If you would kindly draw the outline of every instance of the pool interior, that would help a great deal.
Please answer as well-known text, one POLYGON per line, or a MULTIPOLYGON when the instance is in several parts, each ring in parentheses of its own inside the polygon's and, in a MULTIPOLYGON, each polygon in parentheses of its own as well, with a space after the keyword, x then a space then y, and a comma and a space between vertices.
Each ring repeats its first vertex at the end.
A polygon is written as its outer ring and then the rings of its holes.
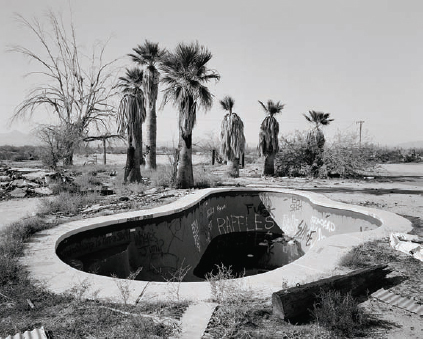
POLYGON ((234 276, 258 274, 286 265, 301 257, 320 240, 335 234, 362 232, 378 227, 381 223, 374 218, 355 212, 315 205, 302 195, 264 191, 248 191, 244 190, 212 193, 184 211, 150 218, 128 219, 123 223, 101 227, 71 235, 58 244, 56 252, 61 259, 73 267, 83 271, 101 275, 127 278, 133 272, 137 271, 136 280, 151 281, 168 281, 173 279, 178 272, 186 271, 183 281, 203 281, 208 273, 216 273, 218 266, 230 267, 234 276))

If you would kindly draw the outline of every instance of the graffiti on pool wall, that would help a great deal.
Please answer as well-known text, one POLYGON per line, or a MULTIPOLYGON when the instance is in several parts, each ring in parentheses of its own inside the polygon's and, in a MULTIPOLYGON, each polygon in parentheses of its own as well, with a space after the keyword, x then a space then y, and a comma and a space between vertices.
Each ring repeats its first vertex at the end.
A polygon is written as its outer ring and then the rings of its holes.
POLYGON ((215 208, 213 207, 209 208, 207 210, 207 218, 210 218, 215 212, 215 208))
MULTIPOLYGON (((310 221, 312 230, 313 229, 317 229, 321 228, 326 230, 330 232, 333 232, 337 229, 336 228, 335 224, 331 221, 327 219, 319 218, 312 216, 310 221)), ((329 217, 329 216, 330 215, 326 216, 329 217)))
POLYGON ((164 252, 163 248, 165 243, 163 239, 157 237, 153 229, 146 230, 144 229, 138 228, 134 235, 134 239, 136 247, 138 251, 139 255, 146 257, 162 256, 164 252))
POLYGON ((194 241, 195 245, 197 248, 199 252, 201 252, 200 239, 200 234, 199 229, 198 222, 199 221, 195 220, 194 221, 191 225, 194 241))
POLYGON ((299 199, 295 197, 292 197, 292 200, 290 206, 290 211, 293 212, 302 210, 302 200, 299 199))
POLYGON ((225 234, 235 232, 240 232, 247 231, 245 232, 260 231, 267 231, 273 228, 275 224, 272 218, 268 215, 262 222, 260 214, 254 214, 254 216, 242 215, 229 215, 223 218, 216 218, 217 228, 220 234, 225 234))
POLYGON ((315 216, 312 216, 308 225, 303 219, 296 227, 297 231, 293 237, 297 240, 304 242, 307 247, 313 247, 314 244, 321 240, 326 238, 327 236, 323 234, 323 231, 329 232, 333 232, 337 229, 334 223, 327 219, 319 218, 315 216))
POLYGON ((259 208, 262 209, 266 210, 267 214, 272 216, 273 217, 274 215, 272 211, 275 210, 275 207, 273 207, 272 201, 269 195, 265 193, 260 193, 259 196, 261 200, 261 203, 259 204, 259 208))

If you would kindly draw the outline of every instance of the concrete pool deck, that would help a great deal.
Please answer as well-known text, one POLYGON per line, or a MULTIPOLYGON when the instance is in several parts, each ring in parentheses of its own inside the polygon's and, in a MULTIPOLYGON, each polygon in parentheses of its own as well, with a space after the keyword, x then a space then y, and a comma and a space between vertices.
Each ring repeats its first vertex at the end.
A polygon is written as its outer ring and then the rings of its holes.
MULTIPOLYGON (((28 244, 25 254, 21 261, 27 268, 32 279, 39 282, 50 291, 57 293, 67 292, 73 288, 87 288, 84 297, 119 302, 123 302, 119 281, 127 285, 131 292, 127 303, 134 303, 142 293, 141 301, 147 300, 152 301, 175 299, 175 283, 122 280, 104 276, 95 275, 77 270, 66 264, 56 255, 56 249, 59 243, 70 235, 104 226, 124 223, 130 220, 143 220, 163 216, 182 211, 193 206, 212 193, 238 191, 243 190, 239 188, 224 188, 222 189, 208 189, 197 191, 170 204, 149 210, 131 212, 76 221, 60 225, 56 227, 36 234, 28 244)), ((393 232, 400 232, 407 233, 412 229, 411 222, 393 213, 385 211, 345 204, 333 201, 321 195, 308 192, 283 189, 276 187, 256 187, 245 189, 280 193, 295 194, 309 200, 314 205, 327 207, 337 210, 349 210, 376 219, 381 223, 381 227, 368 231, 334 235, 321 240, 312 247, 304 256, 289 264, 277 269, 268 272, 239 279, 242 286, 254 292, 255 296, 265 296, 270 297, 273 292, 281 290, 283 285, 293 286, 297 284, 303 284, 332 274, 337 267, 339 259, 353 247, 370 240, 386 238, 393 232)), ((184 282, 179 285, 179 298, 194 301, 202 301, 210 299, 210 284, 206 282, 184 282)))

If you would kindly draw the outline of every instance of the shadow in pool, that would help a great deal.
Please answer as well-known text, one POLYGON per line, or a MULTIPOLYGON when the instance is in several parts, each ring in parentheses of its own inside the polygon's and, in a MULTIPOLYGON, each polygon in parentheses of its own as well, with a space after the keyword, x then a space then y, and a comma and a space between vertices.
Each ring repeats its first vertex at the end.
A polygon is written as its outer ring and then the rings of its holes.
POLYGON ((293 241, 288 241, 282 234, 274 233, 252 232, 237 232, 235 233, 223 234, 214 238, 208 246, 194 270, 194 275, 200 278, 205 278, 208 273, 217 274, 218 270, 218 266, 222 265, 231 269, 233 275, 237 277, 259 274, 281 267, 301 257, 304 253, 297 242, 293 241))

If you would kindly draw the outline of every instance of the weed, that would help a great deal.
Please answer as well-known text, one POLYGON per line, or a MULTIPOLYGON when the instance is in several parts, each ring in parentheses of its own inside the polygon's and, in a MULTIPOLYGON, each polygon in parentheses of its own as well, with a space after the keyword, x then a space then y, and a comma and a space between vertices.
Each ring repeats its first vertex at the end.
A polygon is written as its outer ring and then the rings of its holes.
POLYGON ((314 304, 314 307, 310 314, 319 325, 328 329, 338 336, 343 336, 350 337, 364 334, 364 327, 368 324, 370 319, 358 305, 358 302, 348 292, 345 296, 338 291, 328 290, 330 291, 321 291, 318 297, 318 302, 314 304))
POLYGON ((184 263, 185 259, 184 259, 181 264, 179 268, 175 269, 173 272, 169 272, 170 277, 163 277, 168 284, 168 287, 171 298, 172 299, 178 302, 180 302, 180 286, 186 275, 189 271, 191 269, 191 265, 184 266, 184 263))
POLYGON ((206 275, 206 279, 209 283, 211 288, 211 296, 213 301, 223 304, 224 303, 230 303, 239 302, 247 299, 252 296, 252 291, 249 289, 244 287, 241 279, 235 279, 238 278, 242 278, 244 275, 236 276, 232 271, 231 266, 227 267, 222 264, 220 265, 216 265, 217 271, 216 273, 211 272, 206 275))
MULTIPOLYGON (((131 272, 127 278, 125 279, 120 279, 115 276, 113 276, 115 283, 117 286, 123 301, 124 305, 127 305, 129 299, 131 295, 131 282, 136 279, 140 272, 142 271, 143 267, 139 267, 135 272, 131 272)), ((137 298, 138 302, 140 298, 145 291, 145 289, 144 289, 140 296, 137 298)))
POLYGON ((0 232, 0 285, 10 281, 18 279, 19 275, 19 271, 18 257, 22 255, 25 241, 33 234, 52 226, 45 224, 42 219, 38 217, 31 217, 11 224, 0 232))
POLYGON ((73 297, 78 302, 82 302, 87 296, 87 294, 91 286, 91 284, 88 279, 87 277, 86 279, 85 279, 74 284, 67 292, 67 294, 73 297))

